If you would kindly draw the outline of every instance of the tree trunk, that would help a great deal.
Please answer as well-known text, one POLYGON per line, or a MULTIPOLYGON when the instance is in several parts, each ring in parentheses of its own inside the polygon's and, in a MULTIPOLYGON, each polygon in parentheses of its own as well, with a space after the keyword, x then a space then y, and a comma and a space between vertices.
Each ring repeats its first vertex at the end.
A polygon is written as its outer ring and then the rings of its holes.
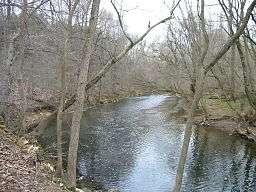
POLYGON ((62 131, 62 127, 63 109, 63 105, 64 101, 62 96, 61 99, 58 110, 57 117, 57 130, 56 128, 57 134, 57 168, 56 172, 57 176, 62 177, 63 177, 63 161, 62 154, 63 156, 62 147, 62 138, 63 134, 62 131))
POLYGON ((66 88, 66 68, 68 61, 68 55, 70 44, 70 40, 72 33, 73 28, 72 25, 73 16, 77 6, 80 0, 76 0, 72 6, 72 0, 69 0, 69 4, 68 7, 69 11, 68 16, 67 26, 65 30, 65 41, 62 53, 62 57, 60 59, 60 75, 59 73, 60 80, 60 84, 61 96, 57 114, 57 130, 56 128, 57 134, 57 175, 61 177, 63 176, 63 161, 62 154, 63 156, 62 147, 62 138, 63 134, 62 131, 63 115, 63 111, 65 102, 66 88))
POLYGON ((238 39, 236 43, 239 55, 242 67, 244 83, 245 93, 251 107, 256 111, 256 100, 255 91, 253 90, 252 83, 250 77, 251 76, 247 66, 246 63, 246 61, 243 50, 242 51, 242 46, 239 40, 238 39))
MULTIPOLYGON (((232 96, 231 94, 233 100, 235 101, 235 66, 234 68, 235 64, 235 58, 236 54, 235 54, 236 52, 234 44, 231 48, 231 53, 230 70, 230 84, 231 92, 232 96)), ((229 32, 231 36, 234 35, 234 32, 232 28, 233 19, 234 19, 233 15, 233 11, 232 10, 233 6, 231 1, 229 1, 229 11, 227 17, 229 18, 227 18, 228 20, 229 32)))
POLYGON ((17 131, 22 125, 22 119, 23 119, 20 111, 18 107, 13 103, 12 92, 12 87, 14 78, 13 77, 12 69, 13 63, 15 59, 16 54, 16 50, 15 48, 16 42, 20 34, 19 32, 11 34, 10 29, 10 25, 11 20, 10 18, 11 10, 9 5, 10 1, 8 1, 7 12, 7 24, 5 38, 6 36, 6 47, 7 51, 6 56, 4 63, 6 67, 6 83, 5 81, 6 86, 6 90, 4 91, 3 100, 3 110, 2 114, 4 118, 5 124, 8 128, 14 131, 17 131))
POLYGON ((28 25, 28 4, 27 0, 23 0, 22 11, 21 31, 20 36, 20 41, 21 57, 21 62, 19 68, 19 76, 18 87, 20 99, 21 101, 20 106, 22 114, 23 119, 22 120, 22 124, 18 132, 19 135, 20 133, 24 134, 26 130, 26 126, 25 117, 27 109, 27 105, 26 86, 26 80, 25 82, 23 71, 24 73, 24 67, 23 69, 24 63, 25 51, 27 47, 28 28, 27 23, 28 25))
POLYGON ((178 192, 181 190, 183 175, 188 151, 191 135, 192 134, 193 118, 198 105, 203 93, 203 89, 206 75, 202 72, 201 71, 200 77, 197 81, 195 92, 191 106, 188 114, 188 118, 186 124, 184 136, 181 150, 180 155, 178 166, 176 174, 175 185, 173 191, 174 192, 178 192))
MULTIPOLYGON (((193 116, 197 105, 202 97, 204 84, 207 73, 212 69, 224 54, 225 54, 241 35, 244 31, 245 27, 246 27, 249 20, 251 14, 256 4, 256 0, 254 0, 250 5, 247 10, 246 15, 241 23, 241 24, 236 32, 230 38, 219 50, 215 56, 206 66, 202 66, 202 70, 200 71, 199 78, 197 82, 197 84, 194 97, 192 103, 188 116, 188 120, 187 120, 185 132, 182 146, 181 153, 178 166, 175 184, 173 191, 175 192, 179 192, 181 188, 184 169, 186 161, 187 155, 190 139, 192 132, 193 116)), ((203 0, 201 0, 201 9, 204 8, 203 4, 204 6, 203 0)), ((201 24, 204 25, 204 22, 202 22, 203 17, 202 16, 202 11, 201 13, 201 24)), ((204 51, 200 59, 203 59, 204 54, 205 52, 204 51)), ((202 29, 205 30, 204 26, 202 29)))
POLYGON ((92 52, 94 48, 94 40, 95 36, 99 10, 100 0, 93 0, 90 20, 89 23, 88 34, 86 34, 86 51, 84 57, 79 76, 78 82, 77 95, 77 99, 75 105, 72 121, 71 128, 69 148, 68 159, 68 180, 71 187, 74 188, 76 187, 76 173, 77 153, 79 140, 80 124, 81 119, 83 114, 83 110, 85 95, 85 90, 84 88, 86 84, 87 80, 88 71, 89 63, 92 52))
POLYGON ((185 130, 184 137, 181 150, 178 166, 176 176, 175 184, 173 192, 178 192, 181 190, 182 182, 183 175, 186 161, 188 149, 189 148, 190 138, 192 133, 193 121, 193 117, 198 106, 201 96, 202 98, 204 84, 206 75, 204 72, 204 67, 203 69, 205 59, 208 51, 209 45, 209 39, 206 28, 205 24, 204 11, 204 0, 201 0, 201 4, 200 6, 201 10, 199 15, 202 32, 204 38, 203 41, 203 46, 201 55, 198 61, 199 65, 200 63, 200 68, 197 75, 196 81, 195 92, 189 112, 185 130))
POLYGON ((67 28, 68 28, 66 32, 65 33, 65 41, 63 50, 62 54, 62 58, 60 60, 60 75, 59 73, 60 81, 60 88, 61 94, 60 101, 57 114, 57 126, 56 130, 57 136, 57 175, 61 177, 63 176, 63 171, 62 146, 62 137, 63 133, 62 132, 63 112, 64 105, 65 99, 65 81, 66 71, 65 71, 67 63, 68 58, 69 42, 70 37, 70 33, 69 29, 70 29, 73 27, 68 24, 67 28))

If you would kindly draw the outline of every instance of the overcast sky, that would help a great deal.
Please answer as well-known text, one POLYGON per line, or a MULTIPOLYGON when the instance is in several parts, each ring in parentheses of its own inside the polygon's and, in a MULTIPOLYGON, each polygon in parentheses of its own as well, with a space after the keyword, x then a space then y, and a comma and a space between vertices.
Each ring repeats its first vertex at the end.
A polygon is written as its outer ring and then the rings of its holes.
MULTIPOLYGON (((128 33, 138 34, 142 34, 147 28, 149 21, 152 24, 160 20, 165 17, 169 16, 169 9, 172 5, 174 0, 116 0, 116 2, 120 4, 116 7, 120 7, 121 2, 124 10, 130 10, 124 14, 124 22, 128 29, 128 33)), ((160 25, 162 26, 157 27, 150 36, 151 40, 154 39, 161 38, 161 36, 165 35, 165 25, 160 25)), ((116 15, 112 6, 109 0, 102 0, 101 7, 113 13, 114 17, 116 15)), ((218 6, 208 7, 206 10, 207 15, 212 17, 217 14, 216 7, 218 10, 218 6)), ((206 0, 206 5, 210 5, 217 4, 217 0, 206 0)), ((192 2, 196 5, 197 0, 189 0, 192 2)), ((182 0, 184 2, 180 5, 185 7, 184 3, 188 0, 182 0)), ((179 14, 179 10, 177 9, 175 14, 179 14)), ((177 0, 174 1, 177 2, 177 0)))

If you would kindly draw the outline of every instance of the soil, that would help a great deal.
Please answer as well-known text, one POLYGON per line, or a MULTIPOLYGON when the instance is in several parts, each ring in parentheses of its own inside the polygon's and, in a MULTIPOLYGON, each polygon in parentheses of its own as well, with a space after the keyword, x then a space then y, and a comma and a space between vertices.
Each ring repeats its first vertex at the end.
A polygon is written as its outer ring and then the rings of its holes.
MULTIPOLYGON (((252 126, 247 123, 242 121, 238 118, 236 112, 231 109, 230 108, 221 106, 217 104, 216 99, 209 99, 206 101, 204 101, 203 109, 198 110, 195 115, 194 120, 195 125, 199 126, 206 129, 208 128, 212 128, 217 129, 221 131, 227 132, 229 134, 242 136, 240 137, 247 139, 252 140, 256 143, 256 127, 252 126)), ((178 99, 174 110, 172 110, 171 114, 179 119, 182 119, 184 123, 186 120, 186 112, 188 109, 188 103, 187 103, 182 99, 178 99)))
POLYGON ((38 162, 35 151, 37 147, 28 143, 28 141, 24 139, 23 140, 19 139, 7 130, 6 130, 4 126, 1 126, 0 131, 0 191, 3 192, 62 192, 67 191, 56 183, 52 182, 49 177, 51 177, 50 171, 51 167, 41 162, 38 162))

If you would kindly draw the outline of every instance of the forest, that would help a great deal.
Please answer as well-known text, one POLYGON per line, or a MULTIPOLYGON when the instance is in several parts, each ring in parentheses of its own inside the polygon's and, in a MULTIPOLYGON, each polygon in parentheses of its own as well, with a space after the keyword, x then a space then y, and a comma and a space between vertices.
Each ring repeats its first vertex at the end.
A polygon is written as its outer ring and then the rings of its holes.
POLYGON ((123 0, 0 0, 0 157, 0 191, 86 191, 160 191, 252 191, 256 190, 256 73, 256 0, 169 0, 149 1, 139 0, 133 1, 123 0), (141 29, 141 33, 130 30, 134 28, 141 29), (138 19, 128 23, 130 17, 138 19), (157 10, 148 10, 149 5, 157 10), (141 14, 152 16, 142 18, 141 14), (140 23, 143 18, 145 27, 140 23))

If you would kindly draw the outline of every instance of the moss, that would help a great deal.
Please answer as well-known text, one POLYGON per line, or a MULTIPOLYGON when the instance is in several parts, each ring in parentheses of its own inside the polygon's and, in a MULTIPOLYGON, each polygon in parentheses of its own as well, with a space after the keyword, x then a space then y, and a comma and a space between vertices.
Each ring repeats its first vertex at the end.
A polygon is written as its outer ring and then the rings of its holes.
POLYGON ((202 101, 207 104, 215 105, 217 107, 227 109, 233 108, 236 109, 240 109, 242 105, 244 107, 249 107, 249 103, 247 98, 244 96, 241 97, 235 101, 226 99, 212 98, 212 97, 208 95, 204 97, 203 97, 202 101))

